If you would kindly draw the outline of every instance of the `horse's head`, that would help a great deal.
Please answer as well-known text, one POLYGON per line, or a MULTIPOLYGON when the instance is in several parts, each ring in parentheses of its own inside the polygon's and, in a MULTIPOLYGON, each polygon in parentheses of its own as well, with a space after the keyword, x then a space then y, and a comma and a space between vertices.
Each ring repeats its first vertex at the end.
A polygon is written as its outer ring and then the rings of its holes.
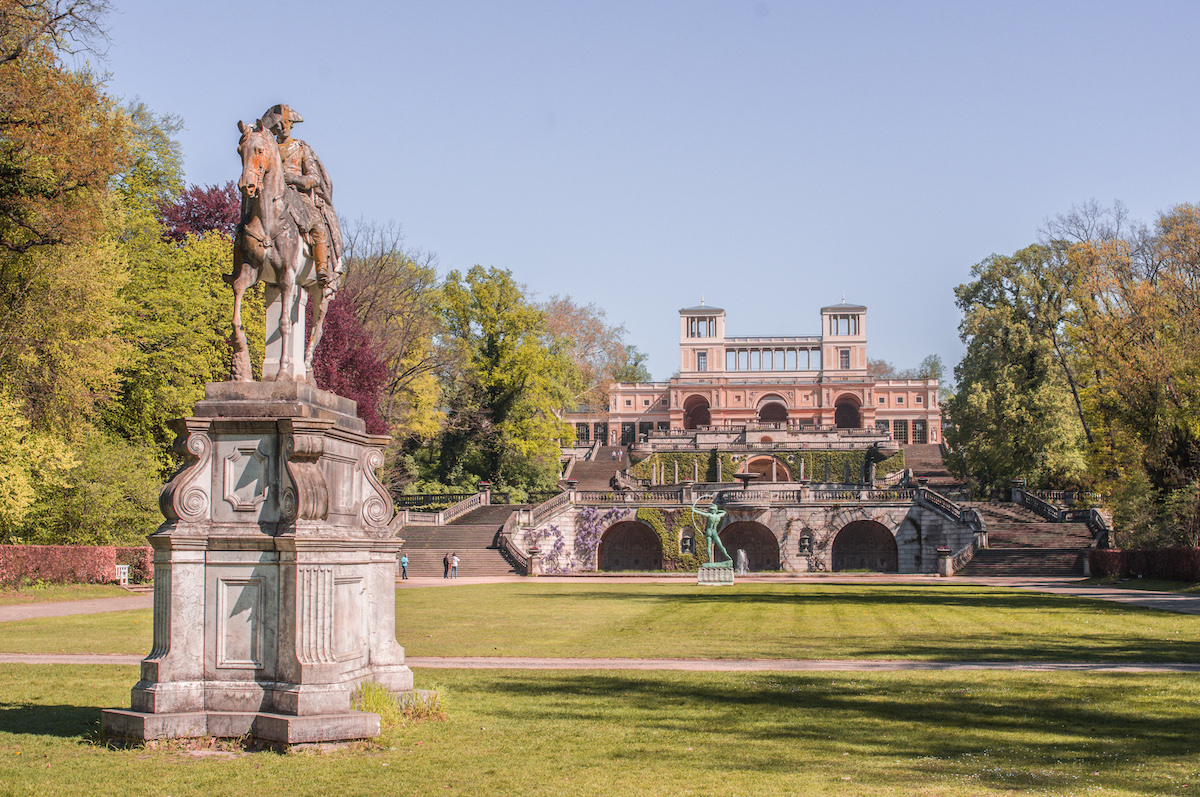
POLYGON ((243 169, 238 186, 244 198, 253 199, 262 191, 265 175, 275 162, 279 162, 278 148, 272 136, 263 130, 261 120, 252 128, 239 121, 238 126, 241 136, 238 147, 238 152, 242 159, 243 169))

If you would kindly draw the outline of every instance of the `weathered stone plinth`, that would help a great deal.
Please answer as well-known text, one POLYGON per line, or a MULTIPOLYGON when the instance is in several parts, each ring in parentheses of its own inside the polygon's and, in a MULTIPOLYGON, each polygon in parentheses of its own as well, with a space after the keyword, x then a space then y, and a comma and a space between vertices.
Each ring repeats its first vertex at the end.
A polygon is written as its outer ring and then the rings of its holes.
POLYGON ((734 567, 731 561, 702 564, 698 571, 698 584, 710 586, 732 585, 734 581, 734 567))
POLYGON ((375 477, 386 437, 367 435, 351 401, 302 383, 210 383, 193 416, 172 421, 183 465, 163 489, 159 504, 167 520, 149 540, 155 551, 154 647, 141 666, 141 679, 132 689, 131 710, 104 711, 103 728, 111 736, 139 739, 252 735, 284 743, 329 741, 379 735, 379 716, 350 711, 351 694, 360 682, 375 681, 394 691, 410 691, 414 680, 395 637, 394 574, 399 543, 387 529, 393 512, 390 497, 375 477))

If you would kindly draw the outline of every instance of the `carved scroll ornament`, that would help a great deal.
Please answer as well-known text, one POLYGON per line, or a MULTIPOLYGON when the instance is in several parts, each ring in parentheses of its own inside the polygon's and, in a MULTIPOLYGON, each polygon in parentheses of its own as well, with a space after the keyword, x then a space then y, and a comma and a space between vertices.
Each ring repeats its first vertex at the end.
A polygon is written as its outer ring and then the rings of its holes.
POLYGON ((175 452, 184 461, 160 492, 160 510, 168 521, 200 522, 209 518, 211 503, 209 492, 211 479, 210 472, 213 445, 208 433, 209 421, 197 418, 183 418, 170 422, 177 434, 173 446, 175 452))
POLYGON ((320 434, 296 433, 284 435, 284 459, 291 484, 285 487, 280 498, 280 511, 284 521, 305 520, 327 520, 329 511, 329 492, 327 483, 319 461, 325 450, 325 438, 320 434))

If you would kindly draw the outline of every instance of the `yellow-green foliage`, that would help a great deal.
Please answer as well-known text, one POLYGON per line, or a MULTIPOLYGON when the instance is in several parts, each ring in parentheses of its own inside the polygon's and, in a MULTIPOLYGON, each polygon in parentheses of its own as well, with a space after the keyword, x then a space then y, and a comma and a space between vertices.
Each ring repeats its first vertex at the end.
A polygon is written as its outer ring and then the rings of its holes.
POLYGON ((439 689, 425 689, 397 694, 390 691, 376 681, 361 683, 353 700, 353 706, 355 710, 379 714, 383 733, 400 726, 424 719, 442 720, 446 718, 439 689))
MULTIPOLYGON (((674 452, 654 454, 630 468, 631 474, 638 478, 651 479, 655 462, 660 466, 662 478, 669 482, 674 480, 674 465, 678 462, 680 479, 692 479, 696 464, 702 481, 716 481, 718 477, 717 460, 721 463, 720 474, 726 482, 731 480, 731 474, 736 473, 747 457, 761 455, 757 452, 739 455, 739 461, 735 462, 732 454, 725 452, 674 452)), ((844 478, 846 463, 849 462, 851 480, 856 481, 860 478, 865 457, 865 450, 851 451, 780 451, 773 454, 790 469, 794 478, 799 478, 799 461, 804 460, 804 473, 806 478, 819 481, 824 480, 825 462, 829 463, 830 481, 840 481, 844 478)), ((900 451, 875 466, 878 477, 904 470, 905 465, 904 452, 900 451)))
POLYGON ((889 457, 882 462, 877 464, 876 471, 878 476, 888 475, 899 472, 904 470, 906 466, 905 455, 902 449, 895 454, 889 457))
POLYGON ((698 473, 699 481, 718 481, 717 460, 721 462, 721 476, 728 480, 731 474, 737 471, 737 465, 730 454, 725 452, 717 453, 706 451, 704 452, 678 452, 653 454, 630 468, 630 473, 637 478, 648 479, 652 477, 654 463, 659 464, 661 471, 660 479, 672 482, 675 474, 674 467, 677 462, 680 481, 693 480, 698 473))
MULTIPOLYGON (((841 482, 845 477, 846 462, 849 462, 851 482, 860 480, 865 457, 865 450, 855 451, 821 451, 779 452, 775 455, 791 469, 794 477, 798 477, 799 462, 804 459, 804 476, 808 479, 822 482, 825 478, 825 463, 829 462, 829 480, 835 482, 841 482)), ((876 476, 882 476, 903 470, 905 466, 904 452, 900 451, 876 465, 876 476)))
POLYGON ((38 495, 49 487, 63 484, 65 473, 78 464, 70 448, 49 435, 36 432, 13 401, 0 391, 0 447, 6 454, 0 461, 0 542, 10 542, 9 536, 14 529, 24 522, 38 495))
POLYGON ((679 510, 664 510, 643 507, 637 510, 636 519, 651 527, 659 537, 662 550, 663 569, 667 571, 678 571, 682 572, 697 571, 707 557, 707 551, 699 551, 695 554, 683 554, 680 549, 681 532, 686 528, 693 525, 695 516, 690 507, 679 510))

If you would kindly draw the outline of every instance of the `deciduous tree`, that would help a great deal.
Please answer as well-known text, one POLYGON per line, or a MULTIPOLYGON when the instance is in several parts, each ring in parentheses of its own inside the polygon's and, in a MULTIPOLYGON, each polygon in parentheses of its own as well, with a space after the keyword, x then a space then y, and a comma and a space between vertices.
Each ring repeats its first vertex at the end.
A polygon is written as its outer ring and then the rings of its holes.
POLYGON ((162 204, 159 211, 166 236, 178 243, 184 242, 188 236, 201 236, 214 231, 232 238, 240 217, 240 194, 232 180, 222 185, 203 186, 192 185, 173 201, 162 204))
POLYGON ((1034 245, 1008 257, 994 255, 972 268, 973 281, 956 288, 957 303, 964 317, 959 330, 968 351, 955 371, 957 390, 944 407, 951 426, 946 435, 950 450, 947 464, 955 474, 970 478, 986 492, 999 491, 1015 476, 1024 476, 1032 486, 1072 486, 1085 476, 1083 428, 1078 413, 1073 412, 1070 389, 1055 351, 1055 338, 1059 336, 1064 289, 1046 268, 1048 250, 1034 245))
POLYGON ((388 377, 387 368, 378 355, 376 347, 361 322, 352 298, 338 295, 329 305, 324 323, 324 334, 314 353, 313 362, 314 376, 318 386, 356 402, 358 415, 366 425, 368 433, 380 435, 388 433, 388 424, 379 412, 379 401, 388 377))
POLYGON ((408 249, 398 228, 361 222, 342 225, 346 235, 347 274, 341 292, 351 303, 387 372, 378 409, 402 450, 436 436, 443 418, 438 378, 448 362, 445 348, 436 341, 443 321, 438 311, 438 280, 434 255, 408 249))
POLYGON ((653 379, 646 365, 648 357, 646 353, 640 351, 636 346, 628 344, 622 347, 621 359, 612 375, 612 381, 622 383, 636 383, 649 382, 653 379))
POLYGON ((569 433, 556 414, 571 402, 572 363, 561 343, 549 332, 543 311, 530 303, 508 272, 476 266, 464 275, 454 270, 447 276, 441 292, 447 342, 462 365, 446 384, 448 416, 441 444, 440 473, 445 482, 456 468, 504 484, 521 484, 546 488, 557 478, 558 442, 569 433))
POLYGON ((608 404, 607 391, 608 384, 614 381, 625 381, 616 378, 616 372, 625 364, 626 352, 623 340, 626 331, 623 325, 608 324, 606 312, 593 303, 582 305, 573 301, 569 295, 554 295, 540 306, 545 313, 549 332, 559 339, 574 365, 577 376, 572 386, 580 403, 604 406, 608 404))

